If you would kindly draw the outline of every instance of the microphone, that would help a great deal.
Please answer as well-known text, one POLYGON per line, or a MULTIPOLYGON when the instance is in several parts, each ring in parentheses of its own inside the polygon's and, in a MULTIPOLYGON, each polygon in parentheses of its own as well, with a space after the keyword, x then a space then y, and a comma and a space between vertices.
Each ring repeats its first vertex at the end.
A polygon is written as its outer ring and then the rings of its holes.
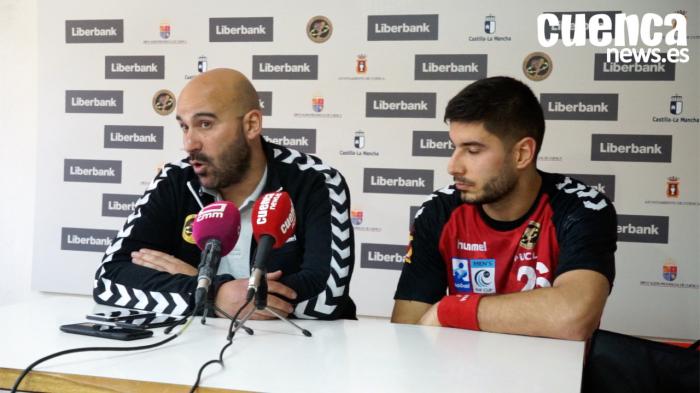
POLYGON ((199 212, 193 223, 192 234, 198 247, 202 250, 200 262, 198 269, 198 282, 195 294, 195 306, 206 300, 206 295, 213 278, 216 274, 221 258, 231 252, 240 236, 240 212, 233 202, 225 201, 220 201, 208 205, 199 212))
POLYGON ((256 201, 251 218, 252 223, 253 235, 258 244, 249 281, 247 296, 247 301, 251 300, 259 289, 266 273, 266 262, 272 249, 280 248, 294 234, 296 223, 296 216, 289 193, 282 191, 264 194, 256 201))

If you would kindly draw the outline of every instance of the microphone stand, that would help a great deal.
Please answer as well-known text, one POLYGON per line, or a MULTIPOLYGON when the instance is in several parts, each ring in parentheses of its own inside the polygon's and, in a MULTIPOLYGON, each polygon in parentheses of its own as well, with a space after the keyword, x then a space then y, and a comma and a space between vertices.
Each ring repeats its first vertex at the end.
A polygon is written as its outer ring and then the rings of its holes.
POLYGON ((255 292, 255 298, 254 307, 241 319, 239 321, 237 326, 229 336, 229 338, 233 337, 240 328, 247 328, 244 324, 249 320, 253 313, 257 310, 268 312, 277 318, 286 322, 293 326, 300 331, 307 337, 311 337, 312 335, 310 331, 301 327, 292 321, 277 312, 273 309, 267 306, 268 287, 266 275, 263 273, 260 284, 255 292))
POLYGON ((207 298, 209 288, 218 269, 218 265, 221 257, 221 244, 219 240, 215 239, 206 242, 204 249, 202 251, 198 268, 197 287, 195 291, 195 308, 194 313, 197 313, 197 308, 201 303, 202 311, 201 323, 206 325, 206 317, 208 313, 211 302, 207 298))
MULTIPOLYGON (((246 326, 243 326, 243 322, 231 316, 213 302, 208 302, 203 305, 205 308, 209 305, 213 306, 213 308, 229 320, 234 321, 234 325, 237 329, 242 328, 246 333, 250 335, 254 335, 254 330, 246 326)), ((177 326, 183 324, 187 321, 187 317, 182 319, 174 324, 166 328, 165 333, 168 334, 177 326)), ((201 320, 202 325, 206 324, 206 314, 203 314, 201 320)), ((196 306, 193 312, 192 318, 195 318, 194 313, 196 313, 196 306)))
MULTIPOLYGON (((242 328, 247 334, 252 335, 254 334, 254 330, 248 327, 243 325, 243 321, 239 319, 234 319, 234 317, 228 314, 214 303, 215 302, 211 302, 211 303, 216 311, 217 311, 221 314, 226 318, 234 322, 234 326, 237 328, 242 328)), ((204 320, 202 322, 204 325, 204 320)))
MULTIPOLYGON (((212 307, 221 314, 233 322, 236 327, 241 325, 240 320, 236 320, 216 305, 214 301, 207 299, 207 295, 209 287, 213 281, 213 277, 218 269, 219 256, 221 244, 218 241, 214 243, 207 242, 205 247, 202 252, 201 261, 199 266, 198 281, 206 280, 206 286, 202 287, 198 286, 196 290, 195 303, 195 307, 193 314, 197 312, 197 308, 201 305, 202 310, 201 321, 202 326, 206 324, 206 320, 210 307, 212 307)), ((253 330, 247 327, 243 327, 246 332, 251 335, 255 334, 253 330)))

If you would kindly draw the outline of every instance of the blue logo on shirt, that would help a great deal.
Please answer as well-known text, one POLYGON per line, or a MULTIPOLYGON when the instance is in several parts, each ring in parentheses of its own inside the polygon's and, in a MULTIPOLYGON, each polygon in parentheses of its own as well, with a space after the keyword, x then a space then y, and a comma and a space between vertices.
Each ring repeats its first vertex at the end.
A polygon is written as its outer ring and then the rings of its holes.
POLYGON ((453 279, 455 287, 458 292, 471 292, 471 285, 468 264, 469 266, 469 261, 466 259, 452 258, 452 271, 453 279))

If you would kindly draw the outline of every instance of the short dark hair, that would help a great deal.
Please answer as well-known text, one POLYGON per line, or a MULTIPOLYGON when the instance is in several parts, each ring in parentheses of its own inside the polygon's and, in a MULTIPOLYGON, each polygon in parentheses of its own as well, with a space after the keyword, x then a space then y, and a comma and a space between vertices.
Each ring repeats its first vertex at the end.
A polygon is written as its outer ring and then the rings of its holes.
POLYGON ((513 143, 525 137, 532 137, 536 142, 535 158, 539 152, 544 135, 545 125, 542 109, 532 90, 525 84, 513 78, 502 76, 498 76, 479 80, 467 86, 450 100, 446 108, 444 122, 482 122, 487 131, 495 135, 505 143, 513 143))

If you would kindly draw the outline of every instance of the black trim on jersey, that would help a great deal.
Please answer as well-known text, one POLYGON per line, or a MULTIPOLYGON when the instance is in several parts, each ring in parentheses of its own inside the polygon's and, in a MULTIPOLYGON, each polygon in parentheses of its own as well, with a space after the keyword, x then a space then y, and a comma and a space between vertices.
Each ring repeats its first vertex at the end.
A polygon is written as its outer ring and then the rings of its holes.
POLYGON ((615 256, 617 236, 617 215, 613 204, 605 195, 588 186, 584 183, 568 176, 547 173, 543 173, 543 183, 549 195, 553 214, 552 220, 555 224, 560 251, 555 277, 572 270, 583 269, 596 271, 602 274, 607 278, 612 292, 615 275, 615 256))

